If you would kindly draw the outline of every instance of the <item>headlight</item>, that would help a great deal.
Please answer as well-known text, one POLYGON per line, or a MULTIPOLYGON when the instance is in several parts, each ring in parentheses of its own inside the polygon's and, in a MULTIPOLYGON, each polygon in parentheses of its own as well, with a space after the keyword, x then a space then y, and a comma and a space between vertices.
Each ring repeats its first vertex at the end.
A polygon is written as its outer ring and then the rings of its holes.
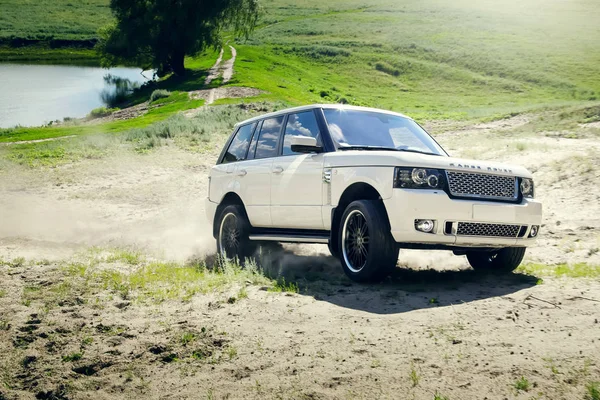
POLYGON ((533 198, 534 196, 534 183, 532 179, 526 178, 521 178, 520 187, 521 193, 524 197, 529 198, 533 198))
POLYGON ((394 188, 417 189, 442 189, 444 186, 444 175, 442 170, 405 167, 396 167, 394 175, 394 188))

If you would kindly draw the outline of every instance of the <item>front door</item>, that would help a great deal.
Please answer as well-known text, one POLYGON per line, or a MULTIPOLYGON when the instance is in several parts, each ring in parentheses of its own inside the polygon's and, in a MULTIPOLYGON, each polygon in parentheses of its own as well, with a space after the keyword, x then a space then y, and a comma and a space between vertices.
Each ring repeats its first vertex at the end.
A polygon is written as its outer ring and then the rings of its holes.
POLYGON ((277 227, 285 228, 308 229, 320 230, 324 228, 321 210, 323 185, 322 175, 324 158, 324 154, 301 154, 292 152, 290 144, 292 136, 310 136, 317 139, 318 144, 322 145, 321 137, 314 111, 310 110, 289 115, 285 128, 281 155, 273 160, 271 183, 271 217, 277 227))

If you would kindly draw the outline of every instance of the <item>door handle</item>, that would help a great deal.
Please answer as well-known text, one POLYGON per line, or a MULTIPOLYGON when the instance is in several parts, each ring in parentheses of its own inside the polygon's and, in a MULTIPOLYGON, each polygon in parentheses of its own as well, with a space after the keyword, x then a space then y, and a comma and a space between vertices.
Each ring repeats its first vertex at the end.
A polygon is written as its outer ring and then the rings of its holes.
POLYGON ((237 172, 237 176, 243 177, 244 176, 247 174, 247 171, 243 169, 237 172))
POLYGON ((275 166, 273 169, 273 173, 279 174, 283 172, 283 167, 279 166, 275 166))

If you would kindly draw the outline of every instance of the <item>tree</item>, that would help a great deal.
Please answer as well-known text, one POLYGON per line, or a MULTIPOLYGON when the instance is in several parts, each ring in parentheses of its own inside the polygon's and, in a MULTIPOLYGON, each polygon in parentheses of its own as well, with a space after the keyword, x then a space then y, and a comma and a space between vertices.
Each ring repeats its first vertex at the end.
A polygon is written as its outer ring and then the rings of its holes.
POLYGON ((110 0, 110 6, 116 22, 101 29, 99 33, 100 37, 97 48, 102 58, 102 66, 108 67, 124 64, 131 64, 146 68, 151 67, 157 69, 159 76, 172 72, 180 76, 185 74, 184 59, 186 55, 196 55, 211 46, 217 47, 222 41, 222 33, 225 29, 233 31, 234 35, 247 37, 256 26, 259 14, 258 0, 110 0))

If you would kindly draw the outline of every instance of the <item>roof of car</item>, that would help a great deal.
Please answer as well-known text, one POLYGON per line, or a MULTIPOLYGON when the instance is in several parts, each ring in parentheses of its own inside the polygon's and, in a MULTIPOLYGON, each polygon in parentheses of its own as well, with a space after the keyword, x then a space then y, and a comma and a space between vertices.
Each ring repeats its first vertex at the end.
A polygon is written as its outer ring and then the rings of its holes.
POLYGON ((411 119, 411 118, 405 115, 391 111, 373 108, 354 106, 343 104, 313 104, 311 105, 307 105, 285 109, 270 113, 260 115, 243 121, 236 124, 236 127, 240 125, 244 125, 255 121, 287 114, 288 113, 305 111, 319 108, 326 109, 352 110, 383 113, 411 119))

